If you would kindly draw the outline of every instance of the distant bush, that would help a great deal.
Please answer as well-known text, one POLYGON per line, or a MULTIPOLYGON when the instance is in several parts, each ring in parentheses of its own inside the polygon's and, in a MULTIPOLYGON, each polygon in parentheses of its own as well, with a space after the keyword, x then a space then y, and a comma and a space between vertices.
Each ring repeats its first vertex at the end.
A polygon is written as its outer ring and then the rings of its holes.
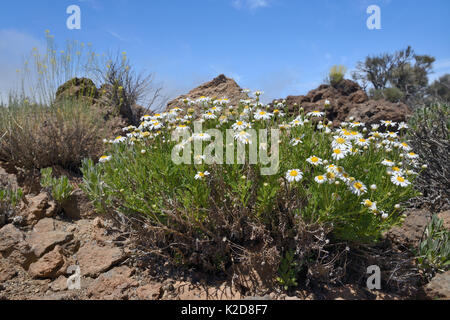
POLYGON ((375 90, 371 90, 370 94, 373 99, 377 100, 384 99, 394 103, 402 101, 404 94, 401 90, 395 87, 390 87, 388 88, 375 90))
POLYGON ((84 103, 73 101, 63 101, 52 107, 30 103, 29 101, 16 99, 10 103, 8 107, 0 107, 0 160, 28 170, 38 170, 56 165, 75 171, 79 170, 82 159, 89 157, 97 157, 101 154, 104 147, 103 138, 111 134, 111 123, 104 120, 101 112, 96 108, 84 103))
POLYGON ((341 65, 334 65, 336 66, 332 66, 329 72, 328 78, 328 82, 333 86, 334 86, 341 82, 344 78, 347 71, 347 69, 345 66, 341 65))

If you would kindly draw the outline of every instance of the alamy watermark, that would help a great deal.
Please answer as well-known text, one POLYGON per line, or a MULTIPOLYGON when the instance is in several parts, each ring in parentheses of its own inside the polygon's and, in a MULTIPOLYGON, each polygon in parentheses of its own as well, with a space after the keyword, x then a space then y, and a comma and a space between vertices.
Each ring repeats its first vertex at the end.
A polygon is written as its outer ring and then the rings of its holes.
POLYGON ((368 29, 371 30, 380 30, 381 28, 381 10, 379 6, 375 5, 372 5, 367 8, 367 14, 371 14, 367 20, 366 24, 368 29))
POLYGON ((67 19, 66 24, 67 28, 70 30, 80 30, 81 28, 81 10, 79 6, 77 5, 71 5, 67 7, 66 12, 66 13, 70 15, 67 19))
POLYGON ((68 267, 67 272, 68 274, 72 274, 67 280, 67 286, 68 290, 80 290, 81 288, 81 270, 79 266, 77 265, 72 265, 68 267))
POLYGON ((366 283, 369 290, 380 290, 381 288, 381 271, 379 266, 375 265, 372 265, 367 268, 367 274, 371 274, 368 278, 366 283))

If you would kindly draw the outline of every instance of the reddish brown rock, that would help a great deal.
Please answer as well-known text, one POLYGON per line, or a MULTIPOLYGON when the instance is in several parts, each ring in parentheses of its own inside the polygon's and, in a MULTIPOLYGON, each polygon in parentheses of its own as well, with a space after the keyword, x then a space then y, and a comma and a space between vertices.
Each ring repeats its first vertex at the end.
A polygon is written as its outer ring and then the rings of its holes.
POLYGON ((82 277, 83 276, 97 277, 99 274, 108 270, 112 267, 125 259, 126 257, 121 248, 110 246, 100 246, 93 244, 84 244, 77 253, 77 257, 81 270, 82 277))
POLYGON ((58 275, 58 271, 65 265, 65 259, 61 247, 57 246, 50 252, 46 254, 39 260, 31 264, 28 271, 31 277, 37 279, 54 278, 58 275))
POLYGON ((25 237, 24 233, 11 224, 9 224, 0 229, 0 253, 7 255, 13 251, 15 246, 19 243, 23 241, 25 237))
POLYGON ((4 259, 0 257, 0 283, 7 281, 13 278, 17 275, 17 271, 15 266, 8 261, 10 260, 4 259))
POLYGON ((327 110, 327 116, 328 120, 333 121, 334 125, 338 125, 344 121, 348 121, 352 116, 358 121, 368 124, 378 123, 382 120, 390 119, 397 122, 406 121, 412 113, 409 107, 402 103, 394 103, 384 100, 369 100, 363 89, 355 82, 345 79, 335 86, 327 85, 320 85, 317 89, 311 90, 306 96, 287 96, 286 101, 288 107, 291 112, 297 112, 301 106, 307 113, 315 110, 324 111, 325 101, 328 100, 331 106, 327 110))
POLYGON ((207 82, 192 90, 188 94, 182 95, 175 99, 169 102, 167 108, 169 109, 177 106, 179 107, 183 107, 183 103, 179 101, 186 98, 194 100, 203 96, 220 99, 223 98, 227 98, 230 100, 230 104, 236 106, 241 99, 248 99, 248 95, 244 93, 237 83, 232 79, 228 78, 222 74, 215 78, 211 81, 207 82))
POLYGON ((61 275, 55 280, 51 283, 50 287, 53 291, 57 292, 60 291, 64 291, 68 289, 67 282, 68 279, 65 276, 61 275))
POLYGON ((56 206, 55 202, 50 200, 47 194, 43 192, 36 196, 27 196, 26 199, 28 206, 25 211, 25 219, 27 223, 31 225, 35 225, 38 221, 46 217, 53 217, 56 213, 56 206))
POLYGON ((9 224, 0 229, 0 250, 1 256, 8 259, 12 263, 17 264, 21 266, 26 269, 28 268, 29 264, 33 262, 36 258, 31 248, 25 240, 25 235, 18 229, 11 224, 9 224))
POLYGON ((42 232, 37 232, 36 229, 28 236, 27 241, 32 248, 36 256, 39 257, 52 250, 57 245, 61 245, 67 243, 73 239, 73 234, 67 232, 61 231, 50 231, 51 221, 47 220, 44 222, 46 223, 38 224, 38 230, 46 230, 42 232))
POLYGON ((425 285, 425 290, 427 297, 434 300, 437 299, 450 300, 450 271, 444 272, 446 273, 436 275, 429 284, 425 285))
POLYGON ((126 266, 120 266, 122 267, 117 267, 107 272, 102 274, 92 283, 88 289, 88 295, 91 299, 98 300, 123 300, 129 298, 127 290, 138 285, 138 283, 132 278, 133 270, 126 266))
POLYGON ((432 215, 429 211, 425 210, 412 210, 408 212, 407 211, 405 220, 401 226, 392 228, 391 230, 387 232, 386 236, 394 242, 401 245, 406 246, 411 246, 416 247, 418 246, 423 235, 425 229, 429 223, 432 215))
POLYGON ((155 284, 148 284, 140 287, 136 289, 136 294, 139 300, 156 300, 160 299, 163 293, 161 288, 161 284, 153 283, 155 284))

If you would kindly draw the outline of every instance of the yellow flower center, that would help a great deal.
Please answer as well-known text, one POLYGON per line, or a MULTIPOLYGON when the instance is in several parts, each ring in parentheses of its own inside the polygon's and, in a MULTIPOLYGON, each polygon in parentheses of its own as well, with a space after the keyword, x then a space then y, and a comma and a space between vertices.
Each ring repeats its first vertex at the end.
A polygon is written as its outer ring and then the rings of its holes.
POLYGON ((405 180, 403 177, 399 176, 397 177, 397 181, 402 182, 406 181, 405 180))
POLYGON ((290 173, 290 176, 294 177, 298 176, 298 172, 296 170, 292 170, 290 173))

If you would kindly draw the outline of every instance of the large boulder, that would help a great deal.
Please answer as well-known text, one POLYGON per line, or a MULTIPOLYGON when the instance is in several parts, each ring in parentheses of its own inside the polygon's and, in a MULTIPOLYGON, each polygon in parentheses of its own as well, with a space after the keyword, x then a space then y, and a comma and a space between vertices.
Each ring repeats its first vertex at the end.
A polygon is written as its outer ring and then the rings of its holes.
POLYGON ((355 82, 345 79, 335 85, 322 85, 315 89, 310 91, 307 95, 293 96, 289 96, 285 99, 289 109, 292 112, 298 112, 299 107, 303 107, 306 113, 316 110, 323 111, 325 108, 325 101, 329 101, 331 105, 327 111, 327 118, 335 124, 333 125, 338 125, 344 121, 348 121, 352 117, 356 120, 369 124, 378 123, 382 120, 392 120, 398 122, 405 121, 412 113, 411 109, 406 105, 402 103, 393 103, 386 100, 370 100, 363 89, 355 82))
POLYGON ((167 108, 169 109, 175 107, 181 107, 184 105, 180 101, 187 98, 194 100, 199 98, 203 96, 208 97, 221 99, 226 98, 230 100, 230 104, 236 106, 241 99, 248 99, 248 95, 242 91, 242 88, 232 79, 226 77, 226 76, 222 74, 210 81, 205 83, 194 89, 189 92, 188 94, 182 95, 175 99, 169 102, 167 108))
POLYGON ((96 86, 92 80, 87 78, 73 78, 62 85, 57 89, 56 96, 56 101, 67 99, 73 99, 80 100, 78 99, 92 100, 98 98, 99 94, 98 90, 96 86))

